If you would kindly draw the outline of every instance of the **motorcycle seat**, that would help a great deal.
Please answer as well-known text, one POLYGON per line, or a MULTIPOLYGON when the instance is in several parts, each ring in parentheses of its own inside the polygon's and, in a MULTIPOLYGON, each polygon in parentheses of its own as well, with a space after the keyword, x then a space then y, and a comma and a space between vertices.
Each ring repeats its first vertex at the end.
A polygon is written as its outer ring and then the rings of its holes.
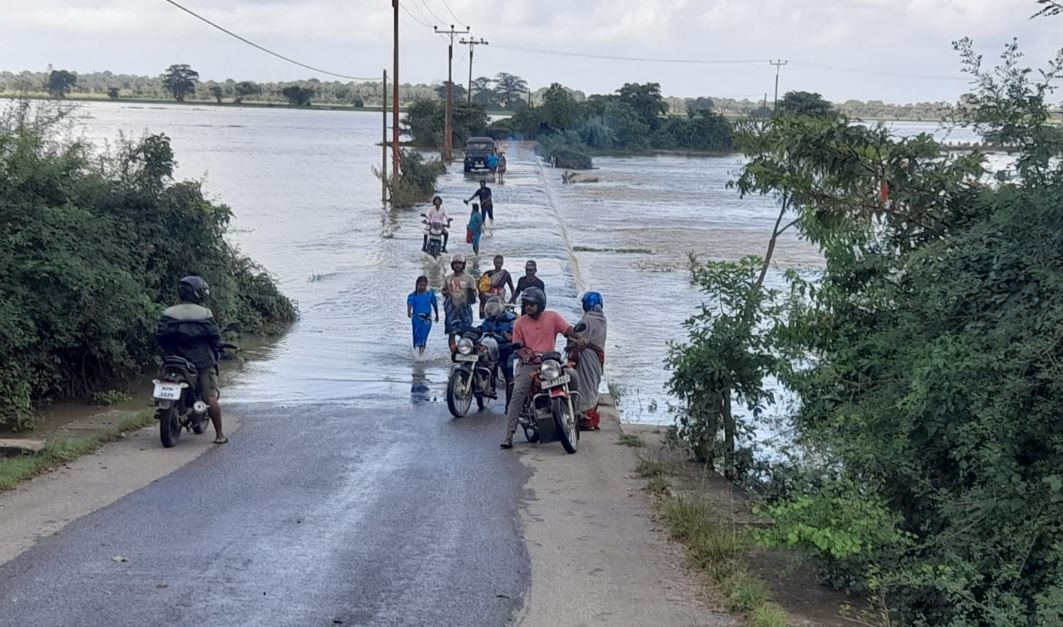
POLYGON ((188 360, 178 356, 173 355, 164 357, 163 368, 168 367, 184 369, 193 374, 198 374, 198 369, 194 364, 188 360))

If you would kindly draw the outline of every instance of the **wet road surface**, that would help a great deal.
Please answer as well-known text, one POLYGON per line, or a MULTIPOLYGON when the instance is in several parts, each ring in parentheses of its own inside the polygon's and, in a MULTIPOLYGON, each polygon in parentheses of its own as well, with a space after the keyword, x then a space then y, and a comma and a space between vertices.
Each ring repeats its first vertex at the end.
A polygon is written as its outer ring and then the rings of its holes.
POLYGON ((254 417, 226 446, 217 448, 186 467, 100 511, 82 518, 0 568, 0 625, 333 625, 473 625, 504 625, 518 608, 528 584, 529 566, 518 528, 518 499, 529 472, 515 457, 497 449, 501 416, 488 412, 453 421, 437 403, 398 410, 366 409, 344 404, 258 405, 231 409, 254 417))

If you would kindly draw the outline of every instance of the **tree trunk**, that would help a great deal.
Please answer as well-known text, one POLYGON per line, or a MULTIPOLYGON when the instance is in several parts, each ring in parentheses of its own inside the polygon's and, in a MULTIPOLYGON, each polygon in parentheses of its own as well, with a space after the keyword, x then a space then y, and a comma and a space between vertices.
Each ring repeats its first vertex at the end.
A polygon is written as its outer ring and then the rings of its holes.
POLYGON ((730 388, 725 388, 721 404, 721 417, 723 422, 724 432, 724 456, 725 460, 724 477, 730 480, 734 480, 736 475, 735 470, 735 423, 732 413, 730 388))

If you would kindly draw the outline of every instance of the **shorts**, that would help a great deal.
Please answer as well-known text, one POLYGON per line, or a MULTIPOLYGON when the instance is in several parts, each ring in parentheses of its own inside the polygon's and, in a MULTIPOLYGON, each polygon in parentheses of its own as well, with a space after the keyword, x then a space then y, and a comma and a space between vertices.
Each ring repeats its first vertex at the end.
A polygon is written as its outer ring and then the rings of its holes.
POLYGON ((197 385, 200 398, 207 402, 211 399, 220 397, 220 390, 218 380, 218 373, 217 368, 211 368, 206 371, 200 371, 198 375, 197 385))

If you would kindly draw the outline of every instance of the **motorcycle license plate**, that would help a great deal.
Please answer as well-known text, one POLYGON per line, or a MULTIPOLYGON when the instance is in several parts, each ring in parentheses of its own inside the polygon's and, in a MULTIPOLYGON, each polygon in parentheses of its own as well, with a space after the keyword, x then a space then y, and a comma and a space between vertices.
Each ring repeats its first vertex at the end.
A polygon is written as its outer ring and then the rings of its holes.
POLYGON ((479 357, 478 355, 470 355, 457 354, 455 357, 456 361, 465 362, 474 362, 478 361, 479 357))
POLYGON ((541 385, 542 388, 554 388, 566 384, 570 382, 570 376, 567 374, 565 374, 560 377, 556 379, 547 380, 542 382, 541 385))
POLYGON ((175 401, 180 399, 182 389, 180 385, 181 384, 160 382, 155 384, 153 395, 153 397, 157 399, 175 401))

